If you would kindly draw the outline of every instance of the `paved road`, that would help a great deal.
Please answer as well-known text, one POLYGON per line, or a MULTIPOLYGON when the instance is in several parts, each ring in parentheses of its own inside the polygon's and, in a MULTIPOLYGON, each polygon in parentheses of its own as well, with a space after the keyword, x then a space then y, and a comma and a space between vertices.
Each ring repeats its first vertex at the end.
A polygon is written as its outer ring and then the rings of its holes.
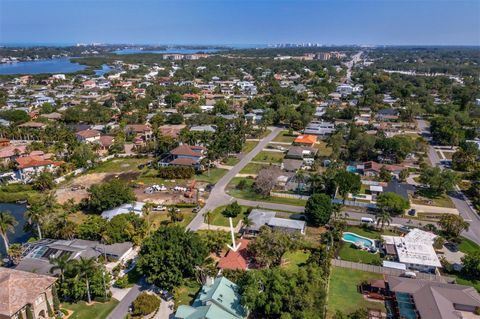
POLYGON ((141 292, 147 289, 148 285, 142 280, 133 286, 127 294, 113 310, 106 319, 123 319, 128 313, 129 308, 132 303, 141 292))
MULTIPOLYGON (((190 223, 186 228, 190 230, 198 230, 204 221, 204 213, 215 209, 220 206, 226 205, 234 200, 234 198, 225 193, 225 188, 232 179, 259 153, 268 145, 268 143, 274 139, 282 129, 278 127, 271 128, 272 132, 267 136, 261 140, 253 150, 247 154, 218 181, 212 189, 204 207, 201 210, 190 223)), ((238 200, 239 204, 246 205, 247 201, 238 200)), ((273 206, 279 204, 273 204, 271 209, 280 209, 273 206)), ((257 206, 257 202, 250 202, 255 204, 251 206, 257 206)))
MULTIPOLYGON (((448 194, 457 209, 460 213, 464 220, 470 223, 469 231, 463 233, 462 235, 480 245, 480 217, 475 211, 467 199, 456 185, 456 190, 448 194)), ((429 145, 428 150, 428 156, 433 166, 437 166, 441 169, 444 169, 440 158, 432 145, 429 145)), ((429 124, 424 120, 417 120, 417 124, 422 133, 429 133, 429 124)))
POLYGON ((361 51, 356 54, 352 56, 352 60, 349 61, 344 64, 347 66, 347 73, 346 78, 347 82, 351 82, 351 78, 352 70, 354 63, 358 63, 360 60, 360 58, 363 53, 363 51, 361 51))

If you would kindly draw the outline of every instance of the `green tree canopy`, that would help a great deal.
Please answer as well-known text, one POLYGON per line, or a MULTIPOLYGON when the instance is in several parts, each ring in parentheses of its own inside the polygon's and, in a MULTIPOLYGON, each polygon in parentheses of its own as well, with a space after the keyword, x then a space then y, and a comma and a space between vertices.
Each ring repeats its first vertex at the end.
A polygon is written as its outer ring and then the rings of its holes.
POLYGON ((333 208, 330 197, 324 194, 313 194, 308 200, 305 209, 305 216, 307 220, 311 225, 315 226, 319 226, 327 224, 329 222, 331 215, 333 211, 333 208))
POLYGON ((135 201, 136 198, 132 189, 127 185, 129 184, 117 179, 115 179, 108 182, 102 184, 96 185, 92 185, 88 191, 90 196, 88 203, 89 207, 94 211, 99 213, 105 210, 111 209, 123 204, 135 201))
POLYGON ((377 205, 380 210, 388 212, 392 215, 396 215, 401 214, 410 207, 409 201, 401 196, 396 194, 392 192, 385 192, 380 194, 377 198, 377 205))

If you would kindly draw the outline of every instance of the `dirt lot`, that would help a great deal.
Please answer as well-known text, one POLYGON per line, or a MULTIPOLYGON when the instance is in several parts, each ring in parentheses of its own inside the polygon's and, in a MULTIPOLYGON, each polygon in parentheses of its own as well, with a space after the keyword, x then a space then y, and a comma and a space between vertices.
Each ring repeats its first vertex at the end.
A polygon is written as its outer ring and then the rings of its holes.
MULTIPOLYGON (((72 197, 77 203, 88 196, 88 188, 93 185, 108 181, 114 178, 118 178, 130 182, 134 181, 139 177, 140 173, 138 172, 127 172, 123 173, 92 173, 76 177, 61 187, 56 192, 57 198, 59 203, 63 203, 72 197)), ((176 192, 172 190, 150 194, 144 193, 144 189, 151 185, 147 184, 137 184, 137 188, 133 188, 138 201, 145 201, 160 204, 171 205, 181 203, 194 203, 196 199, 195 193, 192 199, 185 197, 183 192, 176 192)), ((198 182, 195 187, 203 188, 208 184, 206 183, 198 182)), ((208 193, 200 193, 199 198, 204 200, 208 197, 208 193)), ((184 186, 182 182, 177 184, 184 186)))

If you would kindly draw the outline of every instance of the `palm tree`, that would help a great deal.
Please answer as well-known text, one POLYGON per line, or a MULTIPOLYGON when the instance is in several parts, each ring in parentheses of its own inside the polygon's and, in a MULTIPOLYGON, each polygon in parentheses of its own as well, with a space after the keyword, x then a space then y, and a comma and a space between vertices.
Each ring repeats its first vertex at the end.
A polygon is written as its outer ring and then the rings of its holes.
POLYGON ((183 220, 182 219, 181 213, 177 212, 177 208, 173 207, 170 207, 168 210, 168 215, 171 221, 171 222, 175 222, 183 220))
POLYGON ((37 230, 37 232, 39 239, 42 239, 41 224, 45 215, 44 205, 37 202, 32 204, 31 204, 29 209, 27 210, 25 214, 25 218, 27 219, 30 224, 36 224, 37 230))
POLYGON ((149 237, 150 235, 150 216, 152 212, 153 206, 153 204, 147 202, 142 208, 142 213, 145 221, 147 225, 147 231, 149 237))
POLYGON ((204 214, 204 220, 207 224, 208 230, 210 230, 211 213, 211 211, 210 210, 208 211, 204 214))
POLYGON ((392 218, 389 212, 384 210, 381 210, 377 215, 376 217, 377 225, 381 225, 381 229, 383 233, 384 226, 385 224, 390 225, 392 218))
POLYGON ((59 272, 60 281, 60 285, 62 285, 63 284, 64 276, 65 269, 68 267, 69 263, 69 256, 67 255, 60 255, 62 256, 51 258, 50 257, 49 261, 52 266, 50 269, 50 273, 53 274, 58 270, 59 272))
POLYGON ((88 258, 80 257, 76 265, 79 275, 80 276, 85 278, 87 293, 87 299, 88 303, 91 303, 90 287, 89 282, 89 277, 93 272, 96 266, 95 262, 93 258, 88 258))
POLYGON ((14 227, 18 224, 18 223, 14 216, 8 211, 1 211, 0 214, 0 235, 3 239, 5 246, 6 251, 8 252, 9 246, 7 235, 8 232, 14 233, 15 229, 14 227))
POLYGON ((248 216, 244 216, 243 220, 242 221, 242 225, 244 229, 247 229, 251 227, 252 225, 253 227, 253 222, 248 216))

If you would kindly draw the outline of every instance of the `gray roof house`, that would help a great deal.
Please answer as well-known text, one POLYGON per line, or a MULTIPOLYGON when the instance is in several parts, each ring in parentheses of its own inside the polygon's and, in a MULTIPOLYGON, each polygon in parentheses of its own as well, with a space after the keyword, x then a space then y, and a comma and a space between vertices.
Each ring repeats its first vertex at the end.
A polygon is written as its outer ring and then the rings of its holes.
POLYGON ((252 222, 252 226, 246 229, 247 233, 251 234, 255 234, 259 232, 260 228, 265 225, 270 227, 275 230, 280 230, 288 232, 296 233, 305 234, 305 229, 306 225, 305 221, 296 220, 284 218, 275 217, 276 213, 277 212, 257 209, 253 209, 250 213, 248 217, 252 222))
POLYGON ((50 274, 50 270, 52 266, 49 261, 50 258, 55 258, 60 256, 69 255, 69 260, 78 259, 81 257, 88 258, 97 258, 103 254, 116 260, 122 260, 132 251, 133 245, 131 242, 118 243, 109 245, 104 245, 99 242, 79 239, 69 240, 43 239, 38 241, 24 244, 23 249, 22 257, 15 269, 44 274, 50 274))

